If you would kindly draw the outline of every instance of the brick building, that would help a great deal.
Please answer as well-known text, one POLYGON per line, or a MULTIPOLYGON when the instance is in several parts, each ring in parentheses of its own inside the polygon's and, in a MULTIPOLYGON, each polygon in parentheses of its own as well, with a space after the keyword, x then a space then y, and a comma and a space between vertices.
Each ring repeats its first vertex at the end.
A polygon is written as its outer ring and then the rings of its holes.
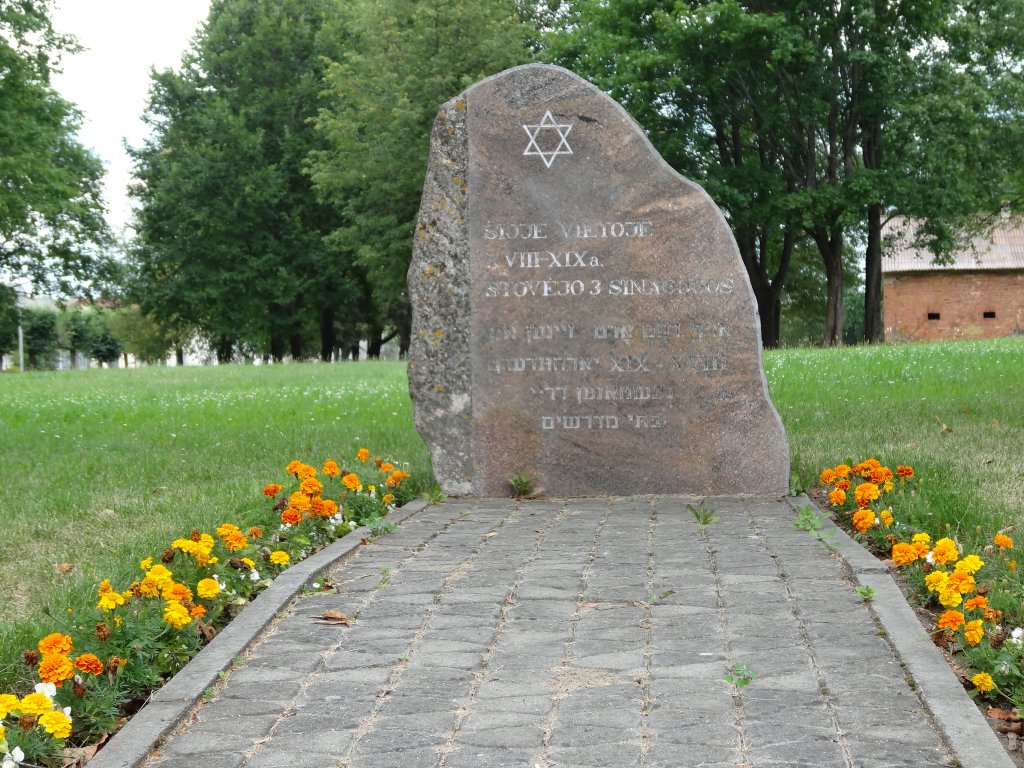
POLYGON ((887 341, 927 340, 999 337, 1024 333, 1024 227, 1009 226, 995 231, 990 239, 977 238, 970 249, 956 253, 951 264, 935 265, 929 252, 915 249, 906 244, 906 238, 897 238, 896 247, 882 259, 884 329, 887 341))

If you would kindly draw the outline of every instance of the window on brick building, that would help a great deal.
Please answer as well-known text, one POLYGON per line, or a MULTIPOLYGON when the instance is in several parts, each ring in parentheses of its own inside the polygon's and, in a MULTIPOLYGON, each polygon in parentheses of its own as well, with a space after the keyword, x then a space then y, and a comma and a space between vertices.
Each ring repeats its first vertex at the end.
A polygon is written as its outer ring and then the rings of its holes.
POLYGON ((939 320, 940 318, 940 313, 938 312, 928 312, 927 315, 927 319, 930 320, 939 320))
POLYGON ((983 319, 996 319, 996 312, 991 310, 989 311, 983 311, 983 319))

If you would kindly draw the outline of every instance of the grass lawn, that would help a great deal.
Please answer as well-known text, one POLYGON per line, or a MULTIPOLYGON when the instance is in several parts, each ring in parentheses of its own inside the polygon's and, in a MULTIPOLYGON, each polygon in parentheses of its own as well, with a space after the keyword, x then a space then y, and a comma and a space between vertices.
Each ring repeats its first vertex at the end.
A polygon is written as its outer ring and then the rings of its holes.
MULTIPOLYGON (((345 464, 360 446, 406 467, 423 486, 432 484, 428 452, 413 428, 403 363, 161 368, 0 375, 0 519, 5 535, 0 567, 0 690, 6 690, 19 678, 21 651, 58 628, 66 606, 95 600, 95 586, 103 577, 124 584, 137 575, 137 563, 195 527, 208 531, 225 520, 245 524, 247 516, 266 505, 260 491, 266 483, 283 481, 283 467, 294 458, 319 466, 329 457, 345 464), (54 565, 71 564, 66 575, 54 565)), ((995 341, 767 352, 766 370, 773 397, 788 431, 794 470, 804 485, 812 484, 823 467, 875 457, 887 465, 910 464, 916 469, 939 534, 948 529, 973 545, 977 525, 985 537, 1021 517, 1024 488, 1024 337, 995 341)))

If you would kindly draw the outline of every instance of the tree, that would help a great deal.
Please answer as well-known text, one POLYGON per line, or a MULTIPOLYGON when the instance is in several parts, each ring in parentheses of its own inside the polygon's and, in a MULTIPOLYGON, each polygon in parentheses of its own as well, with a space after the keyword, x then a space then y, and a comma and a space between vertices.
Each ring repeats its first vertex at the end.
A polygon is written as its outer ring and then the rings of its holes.
POLYGON ((54 367, 56 355, 60 347, 57 319, 57 313, 51 310, 35 308, 22 308, 22 321, 24 348, 27 369, 49 369, 54 367))
MULTIPOLYGON (((820 3, 803 0, 692 2, 580 0, 563 5, 546 22, 556 30, 548 39, 548 54, 589 77, 622 101, 649 130, 653 142, 673 166, 704 184, 730 220, 759 305, 765 345, 777 343, 779 293, 787 276, 795 244, 806 237, 816 245, 826 276, 827 306, 824 342, 842 342, 844 261, 852 243, 867 243, 866 329, 871 339, 879 337, 881 229, 886 219, 901 212, 928 220, 930 229, 948 233, 992 201, 992 179, 999 176, 990 129, 1015 117, 991 86, 997 61, 1006 55, 1015 27, 995 14, 980 14, 988 21, 971 25, 965 3, 879 3, 867 0, 820 3), (969 131, 929 110, 940 96, 948 105, 941 114, 968 116, 969 131), (974 44, 986 52, 969 60, 962 57, 974 44)), ((1000 0, 1001 10, 1019 7, 1020 0, 1000 0)))
POLYGON ((121 307, 107 314, 107 325, 123 350, 140 361, 148 364, 159 363, 165 360, 175 347, 183 347, 185 342, 176 338, 165 330, 150 317, 142 313, 138 306, 121 307))
POLYGON ((13 289, 0 285, 0 360, 8 353, 17 348, 18 311, 17 304, 17 295, 13 289))
POLYGON ((156 72, 146 117, 154 132, 143 147, 133 150, 139 182, 132 191, 140 201, 139 241, 133 255, 136 271, 134 296, 143 310, 170 331, 180 334, 193 327, 207 337, 222 361, 229 360, 239 344, 264 350, 278 361, 287 353, 301 358, 309 346, 304 337, 312 327, 328 338, 322 346, 332 350, 334 322, 320 322, 346 306, 345 282, 349 277, 323 237, 338 224, 334 210, 318 201, 309 180, 302 173, 303 160, 318 141, 310 122, 315 113, 323 66, 316 39, 327 12, 335 7, 330 0, 283 0, 274 4, 257 0, 214 0, 206 23, 183 60, 181 71, 156 72))
POLYGON ((39 289, 67 292, 78 282, 104 282, 108 260, 103 253, 111 237, 103 216, 100 185, 103 171, 100 161, 78 143, 75 134, 80 120, 78 112, 51 87, 50 78, 62 55, 77 50, 73 38, 58 34, 51 25, 49 0, 0 0, 0 155, 0 275, 27 278, 39 289))
POLYGON ((401 351, 407 350, 412 319, 405 284, 411 253, 413 234, 428 157, 430 132, 438 107, 478 80, 529 59, 528 43, 533 30, 520 16, 513 0, 484 0, 472 3, 449 0, 349 0, 324 31, 324 38, 345 43, 326 71, 317 128, 327 146, 311 153, 308 171, 323 199, 344 214, 344 221, 332 230, 329 240, 361 274, 369 293, 361 313, 370 341, 370 355, 378 354, 383 339, 399 334, 401 351))

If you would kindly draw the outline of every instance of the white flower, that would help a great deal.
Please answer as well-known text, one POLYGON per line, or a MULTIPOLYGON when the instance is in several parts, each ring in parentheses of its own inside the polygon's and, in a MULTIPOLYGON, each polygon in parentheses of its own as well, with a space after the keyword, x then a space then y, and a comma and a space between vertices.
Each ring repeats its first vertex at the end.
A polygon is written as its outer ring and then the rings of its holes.
POLYGON ((255 569, 251 569, 249 576, 250 580, 257 583, 260 579, 260 573, 255 569))
POLYGON ((4 757, 1 768, 14 768, 24 760, 24 753, 20 747, 15 747, 11 752, 6 754, 4 757))
POLYGON ((56 685, 52 683, 40 683, 35 685, 34 689, 36 693, 42 693, 52 700, 56 695, 56 685))
POLYGON ((1020 646, 1024 640, 1024 628, 1018 627, 1011 631, 1011 635, 1008 641, 1018 646, 1020 646))
POLYGON ((925 559, 928 563, 934 565, 934 559, 931 551, 929 551, 926 556, 925 559))
POLYGON ((353 520, 349 522, 349 526, 350 530, 355 530, 358 526, 357 522, 353 520))

